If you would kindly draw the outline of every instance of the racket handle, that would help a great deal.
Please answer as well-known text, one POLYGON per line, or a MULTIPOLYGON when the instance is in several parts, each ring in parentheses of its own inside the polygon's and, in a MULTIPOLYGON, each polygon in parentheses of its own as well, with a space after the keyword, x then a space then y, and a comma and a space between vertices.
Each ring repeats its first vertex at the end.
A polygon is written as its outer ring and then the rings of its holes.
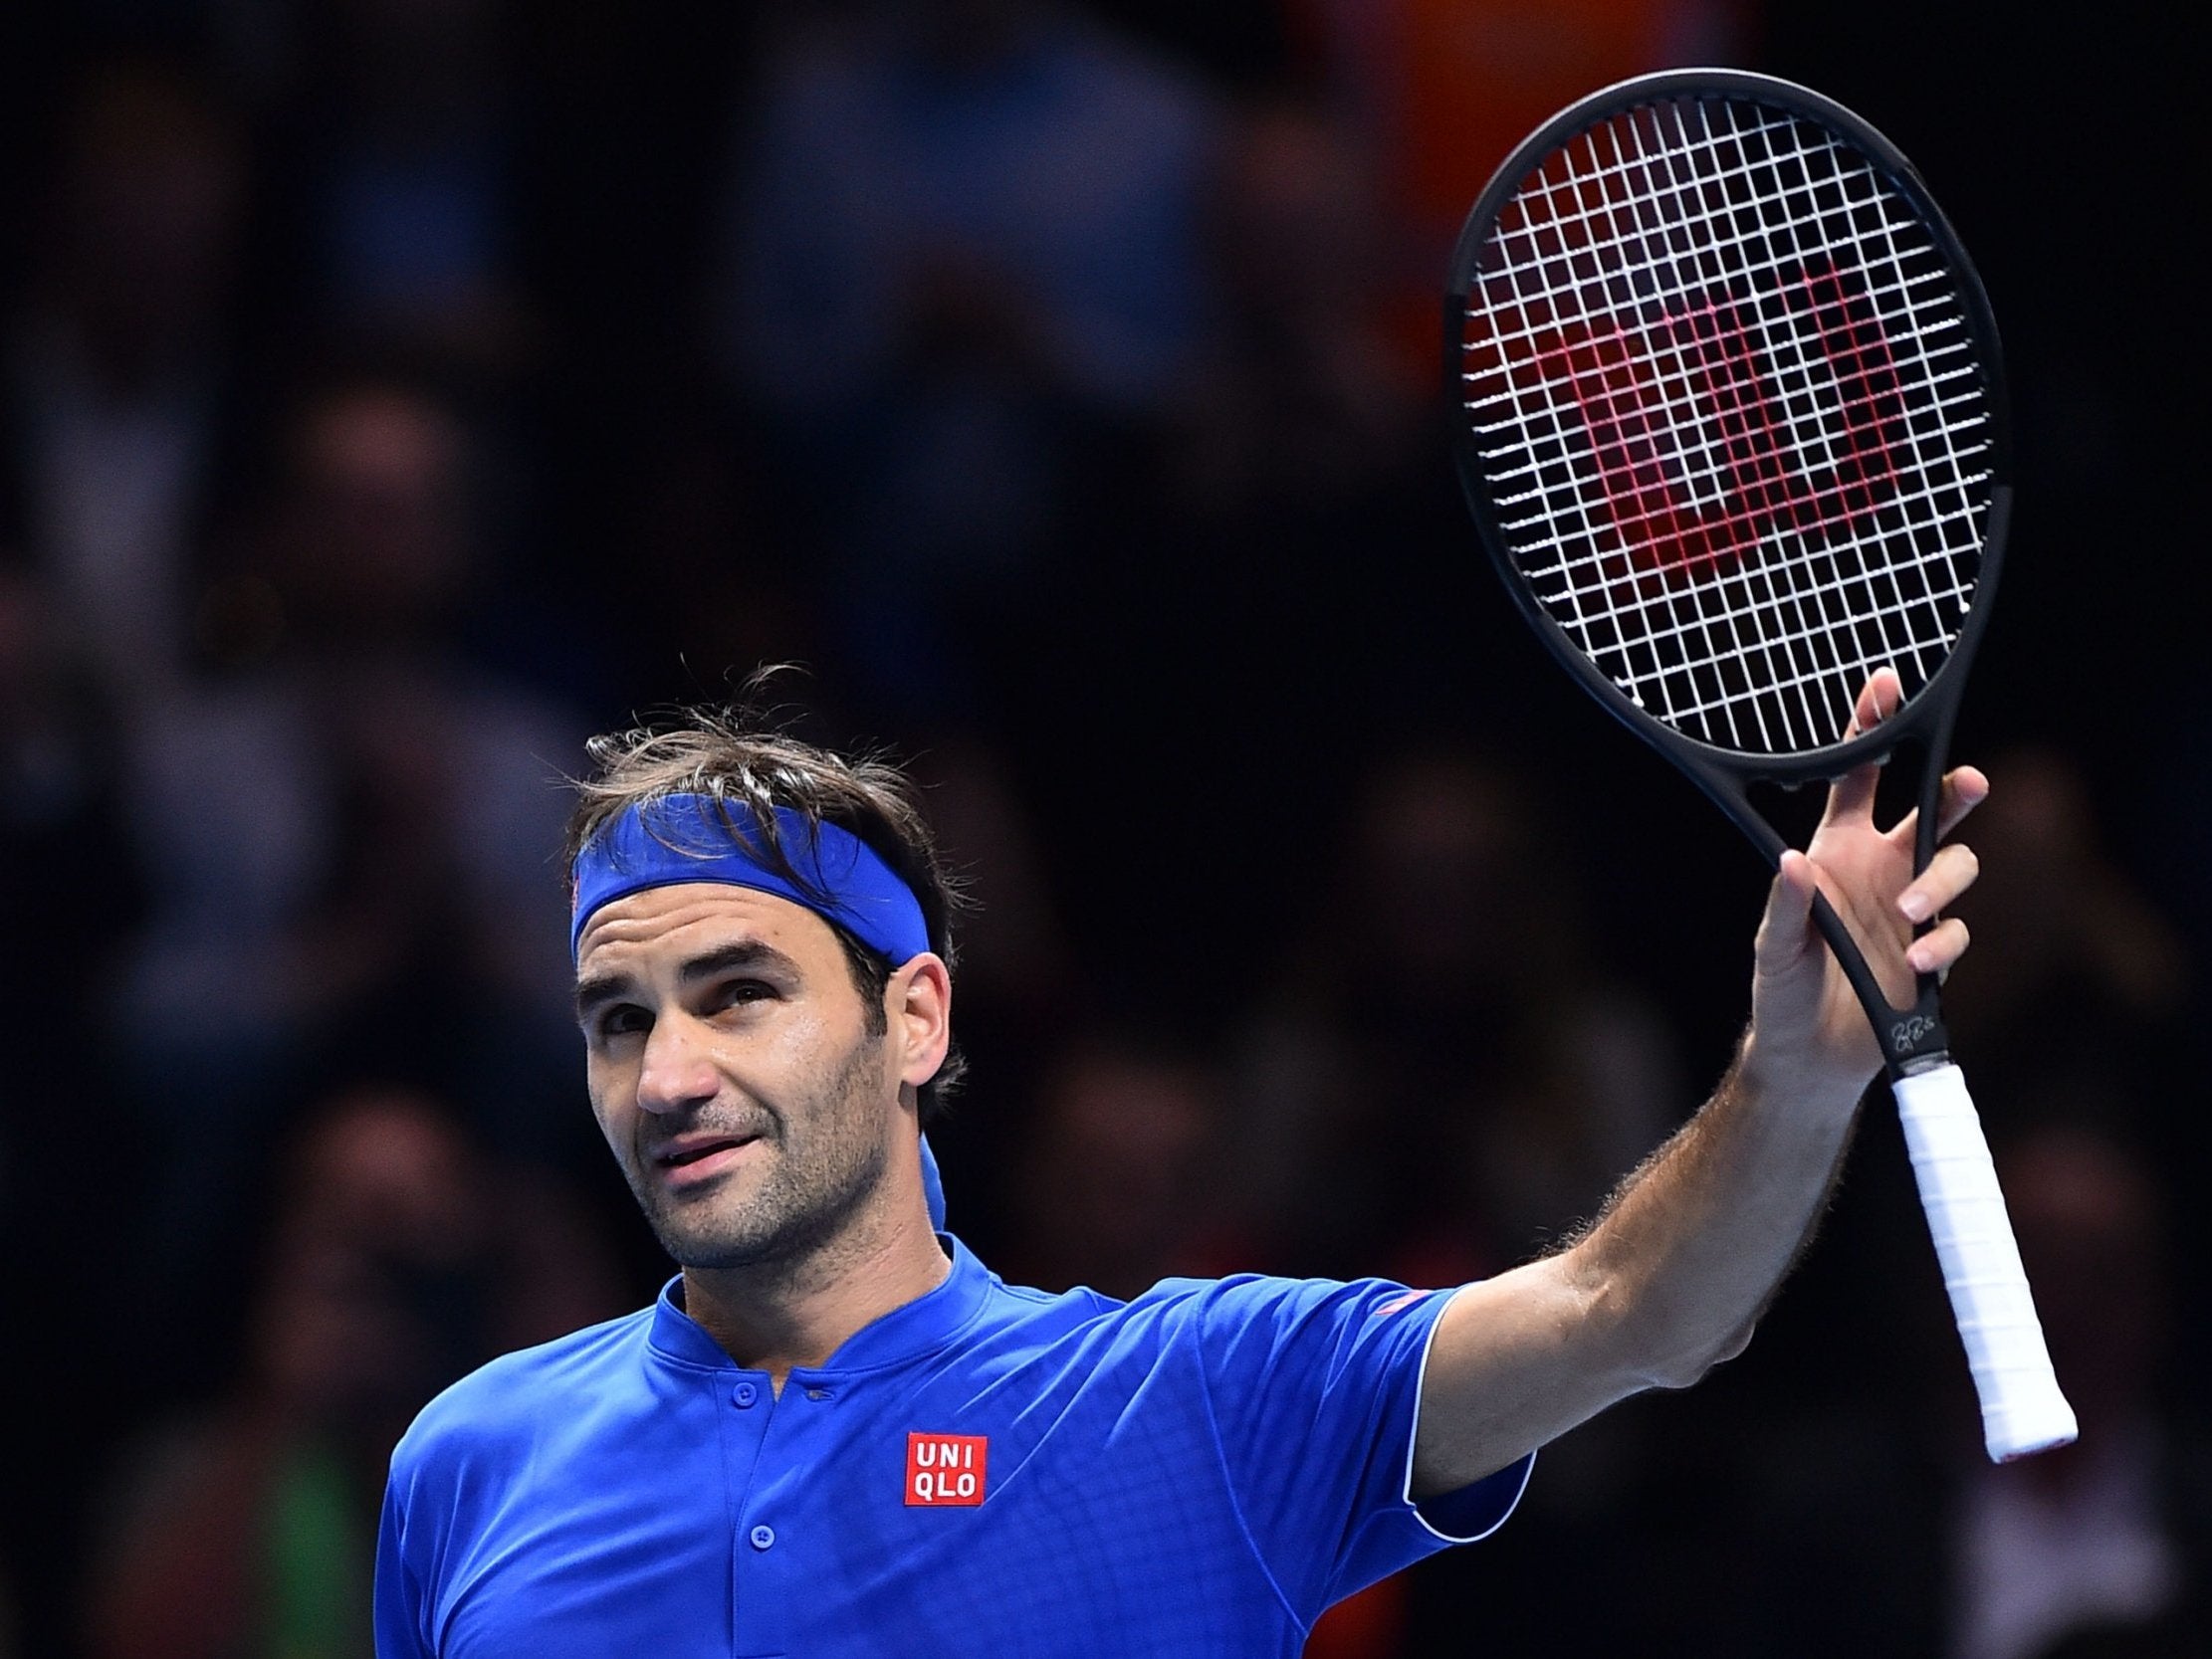
POLYGON ((2076 1416, 2058 1386, 1984 1134, 1958 1067, 1948 1063, 1892 1081, 1911 1162, 1980 1403, 1987 1450, 1992 1461, 2003 1462, 2072 1442, 2078 1435, 2076 1416))

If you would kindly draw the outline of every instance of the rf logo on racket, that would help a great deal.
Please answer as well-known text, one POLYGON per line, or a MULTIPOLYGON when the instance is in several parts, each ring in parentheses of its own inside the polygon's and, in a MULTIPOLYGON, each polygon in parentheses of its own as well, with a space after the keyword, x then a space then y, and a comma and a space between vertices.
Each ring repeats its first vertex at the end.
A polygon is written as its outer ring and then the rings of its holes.
POLYGON ((904 1503, 909 1507, 980 1507, 984 1501, 989 1449, 989 1436, 909 1432, 904 1503))

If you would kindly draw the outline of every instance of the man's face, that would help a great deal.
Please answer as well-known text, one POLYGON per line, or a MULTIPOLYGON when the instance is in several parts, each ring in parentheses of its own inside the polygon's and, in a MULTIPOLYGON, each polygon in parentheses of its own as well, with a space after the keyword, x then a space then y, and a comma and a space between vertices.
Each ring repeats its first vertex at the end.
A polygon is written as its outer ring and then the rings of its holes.
POLYGON ((838 1234, 881 1187, 892 1141, 900 1080, 870 1022, 837 937, 820 917, 782 898, 725 884, 694 883, 656 888, 613 902, 594 914, 580 941, 576 1004, 586 1042, 589 1091, 600 1126, 662 1246, 686 1269, 717 1269, 797 1260, 838 1234))

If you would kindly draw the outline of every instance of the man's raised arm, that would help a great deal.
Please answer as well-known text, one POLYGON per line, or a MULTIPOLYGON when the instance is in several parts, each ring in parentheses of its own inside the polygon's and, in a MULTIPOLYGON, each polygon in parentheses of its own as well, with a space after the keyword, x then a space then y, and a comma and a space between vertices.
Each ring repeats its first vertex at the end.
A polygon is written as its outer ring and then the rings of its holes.
MULTIPOLYGON (((1809 852, 1785 854, 1756 940, 1751 1026, 1723 1083, 1694 1117, 1620 1186, 1595 1223, 1563 1251, 1459 1291, 1440 1318, 1425 1370, 1412 1485, 1417 1499, 1454 1490, 1503 1467, 1624 1397, 1651 1387, 1683 1387, 1737 1352, 1814 1228, 1849 1142, 1860 1099, 1880 1061, 1866 1016, 1809 915, 1816 884, 1843 916, 1892 999, 1906 995, 1914 972, 1947 970, 1967 945, 1964 926, 1951 918, 1915 939, 1913 926, 1949 906, 1975 878, 1975 858, 1964 845, 1944 846, 1916 880, 1912 874, 1913 820, 1880 830, 1872 817, 1879 767, 1864 766, 1836 783, 1809 852)), ((1969 767, 1945 778, 1942 812, 1945 833, 1988 793, 1986 779, 1969 767)), ((1882 670, 1862 693, 1854 728, 1864 729, 1893 712, 1902 696, 1894 675, 1882 670)))

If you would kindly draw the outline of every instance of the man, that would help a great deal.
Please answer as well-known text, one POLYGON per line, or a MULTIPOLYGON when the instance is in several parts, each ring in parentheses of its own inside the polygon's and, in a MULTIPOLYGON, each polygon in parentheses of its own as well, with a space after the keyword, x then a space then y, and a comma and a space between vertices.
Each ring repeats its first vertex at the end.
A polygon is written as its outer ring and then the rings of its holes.
MULTIPOLYGON (((1973 880, 1973 855, 1949 846, 1914 879, 1909 825, 1876 828, 1873 766, 1838 783, 1809 854, 1786 855, 1758 936, 1751 1030, 1713 1100, 1633 1177, 1571 1248, 1456 1292, 1281 1280, 1170 1281, 1132 1302, 1004 1288, 933 1222, 920 1133, 952 1053, 947 887, 899 775, 700 715, 683 727, 600 739, 571 836, 577 1000, 594 1111, 649 1220, 683 1271, 651 1310, 492 1363, 432 1402, 395 1453, 379 1552, 376 1626, 384 1658, 602 1655, 1288 1655, 1327 1604, 1446 1544, 1482 1537, 1511 1511, 1537 1447, 1629 1393, 1689 1383, 1739 1349, 1822 1207, 1878 1056, 1861 1011, 1807 918, 1817 884, 1852 921, 1888 983, 1949 967, 1966 945, 1955 920, 1912 934, 1973 880)), ((1947 781, 1944 815, 1953 822, 1987 793, 1981 774, 1963 767, 1947 781)), ((1860 726, 1895 710, 1900 688, 1885 671, 1861 696, 1860 726)))

